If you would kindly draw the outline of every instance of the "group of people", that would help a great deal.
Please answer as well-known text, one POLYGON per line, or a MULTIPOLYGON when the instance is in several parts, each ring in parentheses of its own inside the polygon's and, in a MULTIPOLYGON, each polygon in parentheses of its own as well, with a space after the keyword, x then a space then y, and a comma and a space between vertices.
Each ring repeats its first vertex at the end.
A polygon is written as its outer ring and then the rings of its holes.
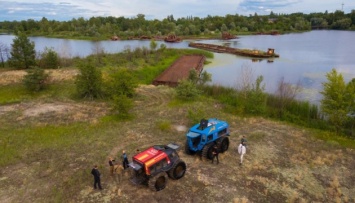
MULTIPOLYGON (((243 161, 243 156, 245 155, 246 151, 246 146, 247 140, 244 135, 241 139, 241 141, 238 147, 238 152, 240 155, 240 165, 242 165, 243 161)), ((215 158, 217 162, 217 164, 219 164, 219 160, 218 156, 219 152, 217 145, 214 145, 212 149, 212 163, 213 165, 215 158)))
MULTIPOLYGON (((122 165, 116 163, 116 160, 111 157, 109 157, 109 161, 108 162, 110 169, 110 175, 113 176, 115 171, 118 175, 118 181, 120 182, 122 178, 122 176, 123 170, 127 169, 129 167, 128 164, 129 164, 128 157, 125 151, 123 151, 121 157, 122 161, 122 165)), ((94 177, 94 189, 98 189, 102 190, 101 181, 101 174, 99 170, 97 165, 95 165, 93 169, 92 168, 91 173, 94 177)))
MULTIPOLYGON (((111 156, 109 159, 110 175, 113 176, 115 171, 118 175, 118 182, 120 182, 122 178, 122 172, 129 167, 128 163, 129 165, 128 157, 125 151, 123 150, 121 157, 122 163, 122 165, 117 164, 115 160, 111 156)), ((98 189, 102 190, 100 175, 101 177, 101 175, 96 164, 91 172, 91 173, 94 177, 94 189, 98 189)), ((238 152, 240 155, 240 165, 242 165, 243 161, 243 156, 245 155, 246 151, 246 145, 247 141, 245 137, 246 136, 243 136, 240 143, 238 147, 238 152)), ((213 145, 215 146, 212 149, 212 163, 213 165, 215 158, 217 162, 217 164, 219 164, 219 160, 218 156, 219 152, 217 145, 213 145)), ((139 150, 136 151, 139 152, 139 150)))

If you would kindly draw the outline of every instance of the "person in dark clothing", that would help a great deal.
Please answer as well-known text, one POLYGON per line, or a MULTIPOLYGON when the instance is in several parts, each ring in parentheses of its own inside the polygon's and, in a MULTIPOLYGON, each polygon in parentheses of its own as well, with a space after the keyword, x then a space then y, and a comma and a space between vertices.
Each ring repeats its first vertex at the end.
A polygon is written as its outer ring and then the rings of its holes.
POLYGON ((214 162, 215 157, 217 161, 217 164, 219 164, 219 160, 218 156, 219 152, 217 145, 214 145, 212 149, 212 165, 214 162))
POLYGON ((127 155, 125 152, 126 151, 123 151, 122 158, 122 160, 123 168, 126 169, 130 166, 128 166, 129 163, 127 155))
POLYGON ((94 177, 94 189, 97 189, 97 185, 99 189, 102 190, 100 178, 101 175, 98 169, 98 167, 99 166, 95 165, 91 172, 91 173, 94 177))

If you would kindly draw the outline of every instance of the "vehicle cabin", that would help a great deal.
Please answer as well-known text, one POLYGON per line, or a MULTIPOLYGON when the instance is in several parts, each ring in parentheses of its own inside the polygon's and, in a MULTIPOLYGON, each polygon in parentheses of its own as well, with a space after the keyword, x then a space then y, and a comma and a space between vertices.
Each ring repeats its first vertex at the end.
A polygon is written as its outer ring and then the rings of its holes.
POLYGON ((189 139, 189 148, 192 150, 200 150, 207 144, 215 141, 219 139, 220 137, 229 135, 229 126, 227 122, 215 119, 207 119, 209 120, 202 119, 200 123, 193 126, 192 126, 187 134, 187 139, 189 139))
POLYGON ((131 167, 138 171, 139 171, 142 167, 145 172, 146 175, 152 175, 161 170, 169 166, 172 159, 174 159, 177 155, 176 156, 176 151, 170 148, 165 146, 156 145, 154 146, 149 148, 133 156, 133 162, 131 165, 131 167))

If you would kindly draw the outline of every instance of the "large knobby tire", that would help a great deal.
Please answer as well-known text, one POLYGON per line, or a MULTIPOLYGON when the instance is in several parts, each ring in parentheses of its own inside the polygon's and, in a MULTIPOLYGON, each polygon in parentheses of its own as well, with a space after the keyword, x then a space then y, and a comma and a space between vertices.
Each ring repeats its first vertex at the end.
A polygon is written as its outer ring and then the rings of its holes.
POLYGON ((215 144, 211 143, 206 145, 205 145, 202 151, 202 156, 208 159, 212 159, 213 155, 212 153, 212 149, 214 145, 215 144))
POLYGON ((169 171, 168 173, 169 177, 175 180, 179 179, 183 177, 186 171, 186 163, 180 159, 176 161, 173 166, 169 171))
POLYGON ((162 172, 153 177, 149 179, 148 185, 151 190, 155 191, 159 191, 165 188, 168 180, 167 174, 164 172, 162 172))
POLYGON ((189 155, 191 155, 195 153, 191 150, 190 149, 188 142, 188 140, 186 140, 185 147, 185 153, 189 155))
POLYGON ((218 143, 218 148, 220 153, 223 153, 228 150, 229 146, 229 138, 227 137, 222 137, 218 143))

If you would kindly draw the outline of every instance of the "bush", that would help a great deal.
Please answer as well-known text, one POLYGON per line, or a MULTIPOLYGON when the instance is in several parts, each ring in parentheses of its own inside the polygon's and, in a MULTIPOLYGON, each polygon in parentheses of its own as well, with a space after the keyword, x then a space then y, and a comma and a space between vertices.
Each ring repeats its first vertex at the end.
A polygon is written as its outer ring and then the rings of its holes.
POLYGON ((202 118, 208 118, 209 116, 206 112, 198 108, 194 108, 192 109, 188 109, 187 116, 189 119, 189 124, 191 125, 195 125, 193 124, 199 123, 202 118))
POLYGON ((164 120, 166 121, 159 121, 157 124, 158 129, 162 130, 160 131, 164 131, 166 132, 171 130, 171 123, 172 122, 168 121, 164 120))
POLYGON ((49 75, 45 73, 44 69, 43 69, 36 67, 27 71, 27 75, 24 76, 23 82, 27 90, 28 89, 30 91, 37 92, 44 89, 47 84, 47 80, 49 75))
POLYGON ((186 100, 192 100, 199 96, 200 95, 200 91, 199 90, 193 82, 188 80, 182 80, 176 88, 177 96, 179 99, 186 100))
POLYGON ((109 74, 108 78, 105 82, 105 93, 111 98, 115 97, 116 96, 125 95, 130 98, 132 98, 134 94, 137 83, 133 75, 128 69, 124 68, 109 74))
POLYGON ((130 98, 123 94, 121 95, 115 95, 113 98, 113 108, 114 114, 115 114, 120 118, 121 118, 125 119, 130 117, 129 111, 131 110, 133 106, 133 102, 130 98))
POLYGON ((41 54, 41 58, 39 62, 39 66, 43 68, 48 68, 52 69, 60 67, 59 66, 59 58, 57 53, 52 49, 50 49, 46 47, 44 52, 41 54))
POLYGON ((79 66, 80 74, 77 76, 76 81, 77 92, 80 98, 87 98, 91 99, 98 98, 102 96, 102 76, 101 71, 92 65, 90 64, 82 64, 80 65, 79 66))

